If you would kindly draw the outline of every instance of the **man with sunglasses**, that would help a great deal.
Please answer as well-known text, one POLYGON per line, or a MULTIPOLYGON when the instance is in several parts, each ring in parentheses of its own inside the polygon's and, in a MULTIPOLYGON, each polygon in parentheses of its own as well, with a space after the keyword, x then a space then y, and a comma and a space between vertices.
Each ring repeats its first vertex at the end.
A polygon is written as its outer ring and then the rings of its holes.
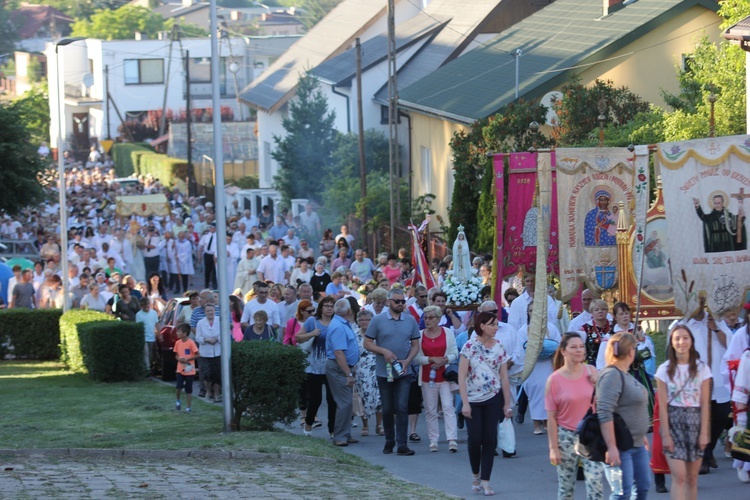
POLYGON ((398 456, 414 456, 414 451, 407 447, 408 423, 408 402, 412 379, 410 365, 419 348, 420 333, 416 322, 412 316, 404 313, 406 299, 402 289, 391 289, 388 295, 388 310, 373 317, 365 335, 364 344, 365 349, 376 354, 376 374, 381 396, 383 419, 386 441, 383 454, 391 454, 396 446, 398 456), (401 364, 403 371, 398 373, 393 367, 397 362, 401 364), (387 372, 391 367, 391 373, 387 372))
POLYGON ((414 302, 407 307, 408 311, 415 319, 418 323, 422 319, 423 313, 423 309, 428 306, 428 293, 426 288, 422 285, 417 285, 415 289, 414 302))

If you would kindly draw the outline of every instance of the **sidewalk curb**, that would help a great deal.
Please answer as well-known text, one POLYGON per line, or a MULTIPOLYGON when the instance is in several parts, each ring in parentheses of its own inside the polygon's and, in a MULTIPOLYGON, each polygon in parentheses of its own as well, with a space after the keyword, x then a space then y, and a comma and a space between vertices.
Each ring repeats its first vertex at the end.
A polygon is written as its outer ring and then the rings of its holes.
POLYGON ((155 450, 133 449, 62 448, 40 449, 14 449, 0 448, 0 457, 20 457, 43 456, 59 458, 65 457, 78 458, 104 458, 157 460, 169 460, 190 458, 220 460, 235 460, 258 459, 321 463, 330 464, 335 464, 336 460, 326 457, 320 457, 290 453, 283 451, 279 453, 266 453, 247 450, 228 451, 216 450, 155 450))

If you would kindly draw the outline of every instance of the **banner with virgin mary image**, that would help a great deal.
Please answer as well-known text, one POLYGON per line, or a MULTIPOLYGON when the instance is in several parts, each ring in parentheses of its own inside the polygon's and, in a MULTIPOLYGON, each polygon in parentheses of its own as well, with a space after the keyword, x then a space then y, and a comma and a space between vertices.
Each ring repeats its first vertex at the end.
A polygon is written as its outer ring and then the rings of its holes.
MULTIPOLYGON (((515 275, 519 270, 534 271, 537 263, 537 228, 540 218, 538 193, 537 160, 537 153, 522 152, 508 154, 509 168, 507 199, 507 207, 502 248, 501 273, 502 279, 515 275)), ((554 186, 556 172, 552 171, 551 210, 551 217, 549 233, 549 245, 547 257, 547 273, 559 275, 558 260, 558 235, 557 192, 554 186)), ((555 157, 555 151, 550 153, 553 162, 555 157)), ((498 198, 498 205, 503 203, 502 199, 498 198)))
POLYGON ((628 208, 633 197, 633 154, 625 148, 558 148, 555 163, 558 199, 559 260, 562 301, 566 301, 576 294, 581 283, 600 291, 615 287, 617 282, 618 258, 616 235, 619 203, 623 201, 628 208))
POLYGON ((662 176, 665 213, 667 221, 667 236, 670 246, 670 265, 675 291, 675 306, 688 316, 698 307, 700 297, 705 296, 709 309, 716 313, 740 306, 747 298, 750 287, 750 257, 747 240, 747 210, 750 206, 750 138, 746 136, 730 136, 659 144, 655 160, 662 176))

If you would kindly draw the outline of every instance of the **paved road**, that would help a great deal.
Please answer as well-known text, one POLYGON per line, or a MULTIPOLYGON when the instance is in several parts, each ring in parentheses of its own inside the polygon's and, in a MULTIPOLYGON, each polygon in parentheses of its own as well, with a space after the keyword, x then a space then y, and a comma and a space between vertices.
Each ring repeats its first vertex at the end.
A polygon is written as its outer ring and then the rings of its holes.
MULTIPOLYGON (((419 420, 417 431, 422 438, 421 443, 409 443, 410 447, 416 451, 416 455, 409 457, 382 454, 384 438, 373 434, 374 426, 370 430, 370 437, 359 437, 360 427, 353 429, 353 436, 359 439, 360 443, 348 446, 345 450, 384 468, 395 476, 462 497, 471 496, 471 475, 466 448, 467 430, 459 430, 459 453, 449 453, 446 441, 440 441, 440 450, 436 453, 429 453, 424 415, 419 420)), ((540 437, 532 434, 533 427, 527 416, 526 422, 521 425, 516 424, 517 457, 508 459, 496 457, 491 483, 496 492, 507 500, 551 499, 556 497, 557 482, 555 468, 549 463, 546 433, 540 437)), ((719 468, 699 478, 699 498, 710 500, 743 499, 750 498, 750 484, 740 483, 729 459, 724 457, 722 448, 718 454, 719 468)), ((585 498, 584 481, 579 481, 576 486, 576 498, 585 498)), ((313 437, 326 438, 325 422, 323 427, 314 430, 313 437)), ((668 500, 669 494, 655 494, 652 485, 651 498, 668 500)), ((327 413, 322 407, 318 414, 323 419, 327 413)), ((604 481, 605 495, 609 495, 608 484, 604 481)), ((301 428, 297 427, 292 431, 301 434, 301 428)), ((444 435, 441 421, 441 440, 444 435)))

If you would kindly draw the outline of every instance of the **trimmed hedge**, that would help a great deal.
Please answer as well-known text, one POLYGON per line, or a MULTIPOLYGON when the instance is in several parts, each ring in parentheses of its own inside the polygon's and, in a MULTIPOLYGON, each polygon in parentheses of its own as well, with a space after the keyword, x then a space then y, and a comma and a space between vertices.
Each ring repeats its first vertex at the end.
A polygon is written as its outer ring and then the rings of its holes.
POLYGON ((144 362, 144 333, 142 324, 119 321, 106 314, 93 311, 76 310, 67 312, 60 319, 61 348, 62 352, 61 359, 73 372, 88 373, 93 379, 104 382, 112 382, 136 380, 142 379, 147 371, 144 362))
POLYGON ((118 143, 113 145, 110 151, 114 164, 117 177, 128 177, 135 173, 135 169, 132 154, 135 151, 151 152, 154 150, 147 143, 118 143))
POLYGON ((8 352, 17 358, 28 359, 51 360, 60 358, 60 336, 59 323, 62 313, 60 309, 39 310, 21 309, 12 309, 8 310, 0 310, 0 322, 2 332, 0 336, 0 359, 4 358, 8 352))
POLYGON ((232 427, 239 430, 241 419, 245 411, 249 422, 248 427, 252 430, 272 431, 276 422, 290 424, 296 420, 296 410, 298 406, 299 390, 305 377, 306 355, 301 349, 269 341, 253 341, 247 342, 232 343, 232 354, 233 414, 232 427))
POLYGON ((172 158, 166 155, 152 152, 146 152, 144 153, 140 152, 133 152, 134 161, 136 166, 136 172, 140 175, 144 175, 151 174, 154 178, 159 179, 162 185, 172 187, 178 187, 182 192, 186 192, 187 187, 186 182, 188 170, 188 164, 184 159, 172 158))

